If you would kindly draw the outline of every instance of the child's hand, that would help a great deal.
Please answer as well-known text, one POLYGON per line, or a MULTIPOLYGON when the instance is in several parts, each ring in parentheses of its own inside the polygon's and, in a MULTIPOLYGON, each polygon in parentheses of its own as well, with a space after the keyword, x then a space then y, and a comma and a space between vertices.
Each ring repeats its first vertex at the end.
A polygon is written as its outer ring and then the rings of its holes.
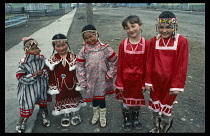
POLYGON ((105 82, 108 82, 113 79, 114 78, 112 78, 107 75, 105 77, 105 82))
POLYGON ((171 91, 170 90, 169 95, 176 95, 181 91, 171 91))
POLYGON ((37 73, 36 71, 33 75, 34 79, 35 78, 37 77, 37 73))
POLYGON ((153 86, 148 86, 146 85, 144 90, 143 93, 147 91, 147 90, 150 91, 154 91, 153 86))
POLYGON ((43 73, 42 69, 41 71, 40 69, 38 72, 37 70, 37 75, 42 75, 43 73))
POLYGON ((118 92, 122 92, 124 90, 122 89, 117 89, 116 87, 115 91, 118 92))
POLYGON ((106 78, 105 81, 107 82, 111 80, 113 78, 108 78, 110 79, 106 78))

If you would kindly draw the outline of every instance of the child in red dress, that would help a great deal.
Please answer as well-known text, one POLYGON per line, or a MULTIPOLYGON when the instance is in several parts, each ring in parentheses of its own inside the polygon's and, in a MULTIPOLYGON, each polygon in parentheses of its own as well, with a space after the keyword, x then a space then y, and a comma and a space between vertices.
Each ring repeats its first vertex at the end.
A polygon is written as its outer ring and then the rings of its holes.
POLYGON ((150 43, 146 68, 146 80, 145 86, 146 90, 150 90, 149 109, 153 110, 153 122, 156 127, 149 132, 154 133, 167 133, 171 127, 173 120, 172 111, 172 107, 173 103, 176 98, 178 93, 184 91, 184 87, 186 82, 186 78, 188 63, 189 47, 187 39, 181 35, 176 33, 178 25, 177 19, 173 12, 165 11, 160 14, 158 20, 157 18, 158 23, 156 28, 158 33, 155 37, 151 38, 150 43))
POLYGON ((123 115, 124 120, 123 123, 123 129, 126 131, 131 131, 133 127, 133 129, 142 129, 143 127, 139 120, 139 115, 140 107, 144 107, 145 105, 145 100, 142 91, 144 88, 145 69, 146 59, 146 55, 147 47, 149 43, 145 38, 140 35, 141 31, 142 23, 139 17, 135 15, 130 15, 132 16, 129 16, 123 20, 122 25, 129 37, 125 39, 120 43, 118 55, 119 59, 118 64, 117 74, 115 84, 116 88, 116 98, 117 100, 122 99, 122 103, 121 107, 123 115))
POLYGON ((58 115, 63 115, 62 119, 61 120, 61 126, 66 127, 67 127, 71 124, 74 125, 78 125, 81 121, 80 114, 79 116, 79 111, 81 107, 86 105, 87 104, 83 102, 83 99, 80 92, 75 90, 77 80, 76 77, 75 68, 76 54, 73 53, 70 49, 66 36, 62 34, 57 34, 52 37, 53 53, 49 60, 46 59, 46 63, 50 69, 49 74, 49 89, 48 93, 52 95, 56 94, 56 100, 52 114, 55 116, 58 115), (70 117, 71 114, 71 119, 70 117))

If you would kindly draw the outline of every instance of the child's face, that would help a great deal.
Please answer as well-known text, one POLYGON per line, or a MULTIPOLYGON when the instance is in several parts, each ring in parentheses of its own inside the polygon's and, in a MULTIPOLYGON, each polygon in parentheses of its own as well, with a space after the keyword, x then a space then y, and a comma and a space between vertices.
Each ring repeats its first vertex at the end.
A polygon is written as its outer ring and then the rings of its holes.
POLYGON ((132 24, 128 22, 127 25, 128 26, 124 28, 129 37, 134 38, 140 35, 140 31, 141 25, 140 25, 136 23, 132 24))
POLYGON ((40 54, 41 50, 36 46, 38 45, 32 45, 32 47, 28 50, 27 51, 28 53, 35 54, 40 54))
POLYGON ((54 48, 58 53, 59 55, 63 55, 67 54, 67 52, 68 46, 66 42, 56 42, 54 48))
POLYGON ((171 36, 172 36, 172 31, 173 33, 172 29, 171 24, 165 24, 163 23, 159 25, 158 28, 159 34, 161 34, 163 38, 167 38, 171 36))
POLYGON ((95 34, 96 33, 89 32, 85 32, 83 36, 83 38, 86 44, 87 43, 91 45, 95 44, 97 40, 97 38, 95 34))

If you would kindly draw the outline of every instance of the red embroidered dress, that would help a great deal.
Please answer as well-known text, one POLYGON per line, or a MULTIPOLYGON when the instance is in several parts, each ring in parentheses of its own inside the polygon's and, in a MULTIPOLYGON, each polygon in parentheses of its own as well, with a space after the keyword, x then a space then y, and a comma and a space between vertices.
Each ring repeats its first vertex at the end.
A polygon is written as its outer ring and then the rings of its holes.
POLYGON ((106 95, 109 94, 113 94, 114 92, 113 83, 113 79, 115 77, 117 69, 117 62, 118 60, 117 55, 113 49, 107 44, 103 44, 98 41, 95 45, 93 45, 85 44, 81 50, 78 55, 77 62, 77 77, 79 84, 79 86, 83 87, 87 87, 87 93, 84 98, 85 103, 86 102, 92 102, 94 99, 99 100, 104 100, 106 95), (110 81, 105 81, 105 77, 109 78, 113 78, 110 81))
POLYGON ((161 115, 163 114, 167 116, 171 116, 172 110, 172 105, 177 95, 169 95, 169 91, 173 91, 177 90, 180 91, 184 91, 184 87, 186 80, 187 69, 188 65, 188 61, 189 49, 188 40, 184 37, 178 34, 176 39, 171 38, 169 41, 169 38, 165 38, 165 39, 161 37, 158 41, 155 37, 151 38, 150 43, 146 68, 146 81, 145 85, 152 86, 153 86, 154 90, 154 92, 151 91, 150 93, 149 108, 157 112, 161 115), (164 43, 167 43, 168 41, 168 45, 164 45, 164 43), (165 40, 164 42, 162 41, 165 40))
POLYGON ((71 69, 74 66, 76 58, 76 55, 72 53, 68 52, 67 57, 65 58, 61 58, 59 54, 55 54, 54 56, 47 60, 46 59, 46 64, 48 65, 50 69, 49 74, 49 89, 48 93, 52 95, 56 93, 56 101, 54 107, 54 111, 51 113, 54 115, 60 115, 66 113, 75 112, 79 110, 81 106, 85 106, 87 104, 83 102, 80 92, 79 92, 75 90, 76 84, 76 79, 75 70, 71 69))
POLYGON ((119 56, 117 74, 115 84, 116 88, 116 95, 115 97, 117 100, 122 99, 124 104, 128 106, 145 106, 145 101, 144 96, 142 92, 142 90, 144 86, 145 70, 146 58, 146 51, 148 47, 149 42, 144 39, 146 38, 141 37, 140 43, 136 44, 132 44, 129 42, 129 38, 127 38, 120 43, 118 55, 119 56), (122 89, 125 90, 121 92, 117 89, 122 89))

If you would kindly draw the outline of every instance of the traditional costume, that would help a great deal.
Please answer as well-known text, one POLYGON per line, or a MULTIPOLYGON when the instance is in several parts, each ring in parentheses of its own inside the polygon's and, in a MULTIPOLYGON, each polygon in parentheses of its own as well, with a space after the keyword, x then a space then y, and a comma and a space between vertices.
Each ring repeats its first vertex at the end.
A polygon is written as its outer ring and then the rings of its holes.
POLYGON ((108 78, 112 78, 114 77, 116 73, 117 55, 114 51, 108 44, 104 44, 98 41, 95 45, 93 45, 85 44, 79 53, 77 59, 77 76, 79 84, 79 86, 82 86, 87 87, 87 93, 84 97, 84 101, 87 102, 92 102, 94 99, 99 100, 104 100, 106 95, 109 94, 113 94, 114 92, 113 84, 113 80, 111 80, 107 82, 105 80, 105 76, 108 78), (113 63, 110 66, 109 62, 113 63))
MULTIPOLYGON (((50 59, 46 59, 46 63, 50 69, 49 74, 49 89, 48 93, 52 95, 56 94, 56 101, 52 113, 54 116, 63 114, 63 117, 60 124, 65 127, 66 127, 70 125, 70 120, 73 125, 78 125, 81 121, 80 114, 79 116, 79 111, 81 107, 86 105, 83 100, 82 96, 80 92, 75 90, 76 85, 77 81, 75 71, 75 64, 76 56, 72 51, 68 51, 67 54, 66 58, 62 58, 58 53, 54 53, 51 57, 50 59), (71 113, 71 120, 69 114, 69 113, 71 113)), ((54 35, 53 42, 64 42, 68 43, 66 37, 62 37, 62 34, 54 35)))
MULTIPOLYGON (((117 69, 117 63, 118 59, 117 55, 113 49, 111 48, 109 44, 104 44, 97 40, 95 44, 91 45, 87 43, 85 43, 83 47, 79 53, 76 62, 77 60, 77 78, 79 83, 78 86, 85 89, 87 92, 85 96, 84 97, 84 101, 87 102, 93 102, 93 109, 94 115, 92 120, 91 123, 94 124, 98 121, 99 117, 99 110, 100 112, 100 122, 102 127, 105 127, 106 123, 106 119, 105 114, 106 116, 105 96, 109 94, 114 94, 113 79, 115 77, 117 69), (95 106, 94 102, 97 102, 96 101, 100 103, 100 101, 103 101, 103 109, 100 104, 95 104, 98 106, 95 106), (110 79, 109 81, 105 81, 106 79, 110 79)), ((83 33, 88 32, 92 32, 96 34, 96 38, 98 38, 98 34, 95 28, 91 25, 87 25, 83 30, 83 33)))
MULTIPOLYGON (((136 44, 131 44, 129 40, 129 38, 127 38, 121 42, 119 48, 119 53, 118 51, 119 57, 118 66, 116 79, 115 84, 116 88, 117 88, 115 92, 116 96, 115 95, 116 100, 122 100, 122 104, 126 106, 121 106, 122 108, 123 115, 125 119, 124 123, 128 125, 131 125, 131 120, 133 120, 134 126, 136 125, 134 124, 140 124, 139 127, 135 127, 136 128, 142 128, 142 126, 140 123, 138 119, 139 114, 140 106, 143 107, 145 106, 145 100, 142 91, 144 88, 145 69, 146 61, 146 51, 148 47, 149 42, 143 37, 141 37, 140 43, 136 44), (118 90, 123 88, 123 91, 118 90)), ((125 125, 125 130, 127 131, 126 127, 125 125)))
POLYGON ((154 92, 150 90, 149 109, 154 111, 153 115, 154 117, 153 122, 156 128, 150 132, 168 132, 168 131, 172 125, 173 118, 172 113, 172 105, 177 95, 169 95, 169 91, 177 91, 184 92, 184 86, 186 82, 186 78, 188 63, 189 47, 187 39, 181 35, 176 33, 177 22, 175 18, 158 18, 158 25, 162 23, 167 23, 171 24, 173 32, 171 37, 165 38, 158 34, 150 40, 150 47, 149 47, 147 63, 146 68, 146 76, 145 85, 149 86, 153 86, 154 92), (165 119, 161 116, 162 114, 170 118, 165 119))
POLYGON ((123 91, 116 90, 116 98, 117 100, 122 99, 124 104, 128 106, 134 107, 135 106, 145 106, 145 101, 144 96, 142 92, 142 89, 144 89, 145 68, 146 60, 146 49, 148 45, 148 41, 143 37, 141 37, 141 41, 137 44, 132 44, 129 42, 129 38, 127 38, 120 43, 119 50, 119 57, 117 73, 115 84, 116 88, 119 89, 123 89, 123 91))
MULTIPOLYGON (((24 133, 24 127, 27 120, 32 114, 36 103, 37 104, 39 105, 42 113, 43 121, 43 125, 45 126, 49 126, 50 124, 49 120, 46 119, 48 114, 47 106, 47 102, 48 78, 48 68, 45 64, 45 57, 42 55, 37 54, 33 54, 26 52, 25 56, 19 63, 18 71, 16 72, 16 76, 18 80, 18 91, 17 95, 20 108, 20 119, 16 129, 19 133, 24 133), (43 74, 34 78, 33 75, 36 72, 40 70, 44 71, 43 72, 43 74)), ((32 45, 38 45, 37 41, 30 37, 26 37, 28 38, 23 38, 24 44, 24 48, 26 51, 30 49, 32 45)))

